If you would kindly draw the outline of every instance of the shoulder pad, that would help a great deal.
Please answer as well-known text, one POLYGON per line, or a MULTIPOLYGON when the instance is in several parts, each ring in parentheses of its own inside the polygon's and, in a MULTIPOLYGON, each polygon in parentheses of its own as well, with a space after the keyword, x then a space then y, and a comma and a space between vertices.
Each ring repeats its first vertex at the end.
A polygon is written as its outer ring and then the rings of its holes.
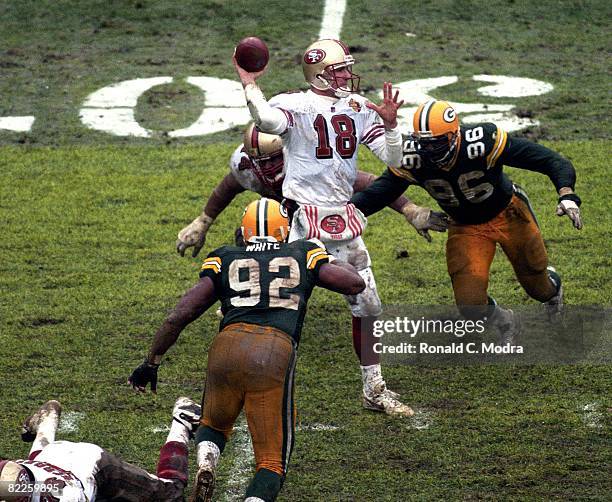
POLYGON ((493 167, 497 162, 504 151, 506 147, 508 139, 507 132, 503 130, 494 124, 490 124, 496 128, 492 133, 493 145, 491 150, 486 158, 487 168, 493 167))
POLYGON ((239 170, 243 170, 250 167, 250 162, 245 152, 242 143, 233 152, 230 158, 229 167, 232 172, 239 170), (244 164, 244 160, 248 161, 248 166, 244 164))
POLYGON ((306 241, 314 244, 318 247, 320 247, 324 249, 326 249, 325 245, 323 242, 316 238, 311 238, 306 241))

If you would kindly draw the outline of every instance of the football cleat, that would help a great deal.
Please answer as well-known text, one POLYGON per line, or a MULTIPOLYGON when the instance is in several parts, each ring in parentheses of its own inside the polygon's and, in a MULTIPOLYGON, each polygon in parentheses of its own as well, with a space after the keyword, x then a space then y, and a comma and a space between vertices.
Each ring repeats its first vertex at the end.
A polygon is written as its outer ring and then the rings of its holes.
POLYGON ((173 420, 178 422, 187 428, 192 438, 199 425, 201 414, 201 406, 189 398, 187 397, 179 397, 175 403, 173 411, 173 420))
POLYGON ((400 396, 396 393, 387 389, 385 383, 381 382, 375 386, 363 389, 362 399, 363 407, 369 410, 381 412, 393 416, 403 416, 408 417, 414 415, 414 411, 408 406, 402 403, 397 398, 400 396))
POLYGON ((32 415, 26 418, 22 426, 21 437, 24 442, 32 442, 35 440, 40 424, 44 421, 50 420, 53 424, 53 429, 57 429, 61 412, 61 404, 55 400, 50 400, 45 403, 32 415))
POLYGON ((215 484, 215 476, 213 471, 207 468, 200 468, 196 475, 194 487, 190 502, 211 502, 215 484))
POLYGON ((545 306, 549 321, 553 323, 563 322, 564 304, 563 287, 561 279, 555 268, 549 265, 547 268, 550 280, 557 289, 557 293, 551 298, 542 304, 545 306))
POLYGON ((498 345, 516 345, 516 343, 521 331, 521 327, 520 320, 516 314, 510 309, 504 309, 498 306, 495 306, 495 310, 490 319, 491 323, 498 333, 498 345))
POLYGON ((352 72, 352 67, 355 61, 348 48, 343 42, 333 39, 322 39, 311 44, 304 53, 302 61, 302 68, 306 82, 315 89, 328 92, 337 97, 342 98, 359 91, 359 85, 360 77, 352 72))
POLYGON ((413 117, 413 125, 416 150, 425 165, 439 169, 449 169, 454 163, 457 157, 461 140, 458 115, 453 107, 447 101, 429 100, 418 107, 413 117))

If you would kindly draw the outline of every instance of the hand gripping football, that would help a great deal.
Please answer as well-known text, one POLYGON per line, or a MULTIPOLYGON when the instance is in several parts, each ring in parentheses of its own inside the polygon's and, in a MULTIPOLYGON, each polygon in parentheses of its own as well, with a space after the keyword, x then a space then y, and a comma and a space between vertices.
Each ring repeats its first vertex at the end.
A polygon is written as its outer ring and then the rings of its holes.
POLYGON ((260 39, 256 37, 247 37, 240 41, 236 47, 235 52, 235 57, 237 62, 240 67, 249 72, 257 72, 263 70, 269 61, 269 52, 265 43, 260 39))

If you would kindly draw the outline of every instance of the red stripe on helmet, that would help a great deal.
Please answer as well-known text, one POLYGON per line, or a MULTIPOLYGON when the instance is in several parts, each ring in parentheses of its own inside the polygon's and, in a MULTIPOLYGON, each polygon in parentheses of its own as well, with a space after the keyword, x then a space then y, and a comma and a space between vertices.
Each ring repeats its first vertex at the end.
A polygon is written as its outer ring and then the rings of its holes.
POLYGON ((348 46, 343 42, 339 40, 333 39, 336 42, 341 46, 344 51, 344 52, 346 55, 350 55, 350 51, 348 46))
POLYGON ((261 153, 259 150, 258 137, 258 132, 256 127, 253 127, 253 129, 251 135, 251 147, 257 151, 257 152, 258 157, 261 153))

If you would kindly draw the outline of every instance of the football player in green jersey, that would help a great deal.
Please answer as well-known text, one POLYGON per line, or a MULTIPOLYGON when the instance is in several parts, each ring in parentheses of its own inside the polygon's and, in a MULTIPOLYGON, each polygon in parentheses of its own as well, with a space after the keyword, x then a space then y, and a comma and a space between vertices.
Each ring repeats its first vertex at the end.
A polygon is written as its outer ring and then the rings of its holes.
POLYGON ((319 240, 301 240, 285 243, 290 231, 287 214, 277 201, 263 198, 247 206, 242 219, 242 230, 245 246, 224 246, 210 253, 202 265, 199 283, 186 293, 156 333, 147 358, 131 375, 129 381, 136 390, 144 391, 148 383, 155 392, 157 384, 157 370, 163 355, 176 341, 181 331, 217 301, 221 301, 223 317, 219 332, 209 349, 206 385, 203 401, 201 422, 196 434, 198 468, 192 501, 211 501, 216 465, 240 412, 244 406, 254 449, 257 471, 246 493, 247 501, 256 502, 275 500, 286 474, 294 438, 295 409, 293 397, 293 388, 296 353, 308 300, 314 287, 319 286, 339 293, 353 295, 363 291, 365 283, 354 267, 333 258, 319 240))
POLYGON ((563 291, 559 275, 550 267, 541 233, 525 192, 510 180, 503 171, 504 164, 546 174, 552 181, 559 195, 556 212, 559 216, 567 215, 576 229, 581 229, 580 199, 574 191, 576 176, 572 163, 544 146, 519 138, 511 137, 493 123, 460 126, 455 109, 446 101, 431 100, 419 105, 413 118, 414 134, 405 140, 403 162, 400 168, 388 168, 382 176, 363 192, 354 195, 353 201, 364 214, 369 215, 383 208, 386 201, 393 200, 411 184, 424 187, 451 219, 446 249, 448 271, 451 278, 456 303, 464 315, 471 318, 487 316, 502 334, 502 340, 511 341, 518 330, 518 323, 512 311, 500 308, 487 293, 490 267, 498 242, 512 264, 520 284, 531 297, 545 304, 551 319, 560 316, 563 300, 563 291))

